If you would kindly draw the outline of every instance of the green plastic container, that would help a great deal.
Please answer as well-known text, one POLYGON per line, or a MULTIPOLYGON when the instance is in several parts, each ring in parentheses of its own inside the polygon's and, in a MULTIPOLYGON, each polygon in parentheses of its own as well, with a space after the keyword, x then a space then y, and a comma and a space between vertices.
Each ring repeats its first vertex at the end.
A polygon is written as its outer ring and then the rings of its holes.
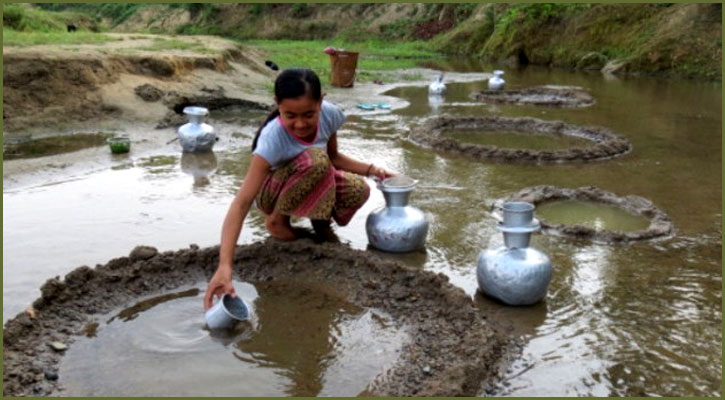
POLYGON ((130 139, 126 137, 111 137, 107 141, 113 154, 117 154, 128 153, 130 150, 130 139))

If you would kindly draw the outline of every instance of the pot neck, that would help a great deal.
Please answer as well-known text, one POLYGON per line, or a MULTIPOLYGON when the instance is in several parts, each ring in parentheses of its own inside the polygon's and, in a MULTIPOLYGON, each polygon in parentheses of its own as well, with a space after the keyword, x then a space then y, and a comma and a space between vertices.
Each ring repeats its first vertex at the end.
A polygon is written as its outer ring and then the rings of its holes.
POLYGON ((530 232, 522 233, 504 232, 504 244, 506 248, 511 249, 520 249, 529 247, 530 240, 532 235, 530 232))
POLYGON ((383 195, 385 199, 387 207, 404 207, 408 205, 409 199, 412 189, 408 191, 396 191, 392 192, 383 190, 383 195))
POLYGON ((204 121, 204 116, 198 115, 188 115, 189 119, 189 123, 196 124, 202 124, 204 121))

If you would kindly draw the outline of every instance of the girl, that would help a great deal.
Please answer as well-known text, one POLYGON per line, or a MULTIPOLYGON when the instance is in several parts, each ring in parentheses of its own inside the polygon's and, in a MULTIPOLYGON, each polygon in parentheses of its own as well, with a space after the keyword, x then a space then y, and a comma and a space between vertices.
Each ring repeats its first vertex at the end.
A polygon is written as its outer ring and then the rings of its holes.
POLYGON ((320 80, 310 69, 296 68, 286 70, 278 75, 274 86, 276 108, 258 130, 252 145, 253 157, 242 185, 229 208, 223 224, 218 268, 208 285, 204 301, 205 309, 211 307, 213 297, 228 293, 234 295, 234 289, 231 282, 234 250, 245 218, 255 199, 257 207, 266 215, 265 224, 271 236, 283 240, 294 240, 296 236, 290 224, 290 216, 311 218, 315 230, 328 227, 331 218, 344 227, 369 196, 369 188, 361 176, 377 176, 383 179, 394 174, 371 163, 363 163, 338 152, 336 132, 346 118, 337 106, 322 100, 320 80))

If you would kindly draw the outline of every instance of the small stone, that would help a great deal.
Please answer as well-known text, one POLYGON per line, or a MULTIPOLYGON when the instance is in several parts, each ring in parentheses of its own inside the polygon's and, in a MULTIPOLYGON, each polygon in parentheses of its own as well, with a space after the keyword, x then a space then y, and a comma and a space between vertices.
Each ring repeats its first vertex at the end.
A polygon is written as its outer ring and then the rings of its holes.
POLYGON ((425 375, 429 375, 431 374, 431 370, 430 366, 427 365, 422 368, 423 373, 427 374, 425 375))
POLYGON ((148 246, 137 246, 130 252, 129 258, 133 261, 146 260, 151 258, 157 255, 158 251, 156 248, 148 246))
POLYGON ((65 344, 60 342, 54 341, 56 342, 49 342, 48 345, 50 347, 54 350, 58 352, 66 351, 65 350, 69 347, 65 344))
POLYGON ((46 370, 44 373, 46 379, 49 380, 53 381, 58 380, 59 377, 57 372, 53 370, 46 370))

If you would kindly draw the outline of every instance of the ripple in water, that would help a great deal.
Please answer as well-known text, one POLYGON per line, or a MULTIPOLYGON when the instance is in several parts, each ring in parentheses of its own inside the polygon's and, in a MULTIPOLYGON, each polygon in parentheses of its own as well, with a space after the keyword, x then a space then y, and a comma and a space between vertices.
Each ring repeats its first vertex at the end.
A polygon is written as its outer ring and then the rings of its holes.
POLYGON ((273 282, 256 284, 240 283, 235 285, 238 294, 251 306, 252 316, 249 321, 239 324, 233 331, 211 332, 207 330, 201 306, 203 291, 196 288, 153 297, 103 318, 91 337, 79 337, 61 361, 60 382, 65 396, 354 396, 363 391, 374 378, 393 365, 407 336, 385 313, 372 309, 363 309, 316 288, 297 284, 273 282))

